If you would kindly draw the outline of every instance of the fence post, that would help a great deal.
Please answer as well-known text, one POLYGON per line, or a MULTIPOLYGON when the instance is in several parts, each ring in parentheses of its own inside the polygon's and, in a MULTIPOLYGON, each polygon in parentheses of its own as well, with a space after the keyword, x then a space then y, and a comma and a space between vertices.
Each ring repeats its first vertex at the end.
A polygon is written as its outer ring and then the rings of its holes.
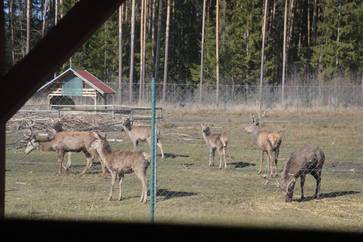
POLYGON ((150 169, 150 205, 149 209, 150 217, 150 222, 154 223, 155 211, 155 203, 156 197, 155 199, 156 183, 156 176, 155 172, 156 162, 156 152, 155 148, 156 140, 156 131, 155 127, 156 121, 155 115, 156 103, 155 80, 154 77, 153 79, 152 77, 151 86, 151 112, 152 110, 151 117, 151 145, 150 150, 151 154, 150 169))

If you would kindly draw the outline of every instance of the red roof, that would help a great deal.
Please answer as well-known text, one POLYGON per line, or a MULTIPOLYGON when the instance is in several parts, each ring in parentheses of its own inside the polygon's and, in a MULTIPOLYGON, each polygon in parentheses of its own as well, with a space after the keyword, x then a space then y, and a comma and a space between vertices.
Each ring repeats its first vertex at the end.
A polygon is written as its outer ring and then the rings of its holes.
POLYGON ((108 94, 114 94, 115 92, 115 91, 103 82, 93 75, 87 71, 85 70, 72 70, 76 73, 82 78, 88 81, 98 89, 100 89, 103 93, 108 94))

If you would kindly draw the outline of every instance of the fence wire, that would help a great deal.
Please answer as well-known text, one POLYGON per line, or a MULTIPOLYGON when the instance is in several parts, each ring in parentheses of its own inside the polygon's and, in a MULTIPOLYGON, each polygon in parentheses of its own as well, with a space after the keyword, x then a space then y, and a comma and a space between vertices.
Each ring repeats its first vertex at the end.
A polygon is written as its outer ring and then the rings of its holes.
MULTIPOLYGON (((249 106, 256 106, 259 101, 259 90, 257 85, 221 85, 219 89, 219 103, 216 102, 216 89, 214 85, 203 85, 200 93, 199 85, 183 84, 167 84, 165 87, 165 99, 163 99, 164 88, 162 84, 157 84, 157 103, 163 105, 169 105, 181 107, 190 106, 211 106, 230 107, 242 105, 249 106)), ((296 108, 317 108, 334 107, 336 108, 359 107, 363 106, 363 90, 361 85, 324 85, 320 86, 312 85, 291 85, 285 87, 285 91, 284 106, 296 108)), ((130 99, 130 87, 126 82, 120 87, 115 83, 107 83, 116 93, 102 96, 99 92, 97 97, 71 96, 58 96, 48 97, 53 90, 51 86, 44 88, 33 96, 27 103, 27 107, 31 105, 46 107, 50 105, 88 105, 101 104, 118 105, 123 104, 132 105, 137 104, 148 105, 151 100, 151 87, 148 83, 140 89, 139 84, 132 85, 132 91, 130 99)), ((262 92, 262 103, 267 107, 282 105, 281 86, 271 85, 264 85, 262 92)))
MULTIPOLYGON (((157 159, 156 222, 170 222, 212 224, 226 224, 268 226, 286 226, 363 231, 362 215, 363 177, 363 129, 360 124, 362 114, 337 113, 333 116, 323 113, 270 112, 261 120, 263 129, 278 133, 282 140, 277 161, 277 177, 270 177, 268 170, 269 158, 265 153, 261 174, 259 172, 262 152, 254 136, 245 130, 250 124, 250 113, 215 111, 180 111, 170 108, 158 122, 159 140, 166 156, 161 158, 161 151, 157 146, 157 159), (226 147, 226 168, 219 168, 220 161, 219 152, 215 151, 215 161, 210 165, 210 145, 214 143, 226 147), (319 152, 302 150, 305 144, 317 145, 324 153, 324 160, 319 152), (208 124, 212 142, 206 142, 201 124, 208 124), (301 187, 301 177, 305 177, 303 198, 301 187), (320 178, 320 192, 316 192, 317 182, 320 178), (222 134, 227 138, 222 142, 217 134, 222 134)), ((58 111, 49 109, 46 93, 35 95, 22 110, 7 123, 7 160, 6 215, 13 216, 81 219, 111 219, 133 221, 148 221, 148 206, 138 202, 141 190, 140 180, 133 173, 125 176, 122 190, 123 198, 120 202, 114 197, 111 201, 107 200, 110 187, 110 175, 101 176, 101 164, 97 161, 83 178, 78 175, 85 166, 84 155, 72 152, 72 165, 66 174, 55 176, 57 167, 57 155, 53 152, 36 151, 24 157, 25 140, 24 135, 27 131, 26 120, 33 120, 39 132, 47 130, 54 120, 62 120, 65 130, 94 130, 106 133, 112 150, 133 150, 132 142, 120 125, 121 118, 110 113, 78 112, 62 112, 60 117, 58 111)), ((336 97, 328 87, 323 87, 319 96, 319 90, 295 87, 287 91, 287 99, 306 105, 322 101, 326 105, 334 101, 339 104, 360 105, 360 89, 349 87, 336 89, 336 97)), ((240 86, 221 89, 224 96, 227 90, 234 94, 228 95, 228 103, 256 103, 256 91, 251 87, 240 86)), ((194 105, 200 92, 184 87, 184 91, 169 89, 167 103, 194 105)), ((277 89, 270 87, 266 92, 265 100, 281 100, 277 89)), ((203 102, 214 102, 213 87, 209 90, 205 86, 203 102)), ((140 141, 136 149, 149 152, 149 144, 140 141)), ((134 125, 150 125, 150 120, 138 120, 134 125)), ((74 104, 86 104, 86 97, 79 97, 74 104)), ((113 104, 111 96, 107 104, 113 104)), ((122 93, 126 101, 127 94, 122 93)))

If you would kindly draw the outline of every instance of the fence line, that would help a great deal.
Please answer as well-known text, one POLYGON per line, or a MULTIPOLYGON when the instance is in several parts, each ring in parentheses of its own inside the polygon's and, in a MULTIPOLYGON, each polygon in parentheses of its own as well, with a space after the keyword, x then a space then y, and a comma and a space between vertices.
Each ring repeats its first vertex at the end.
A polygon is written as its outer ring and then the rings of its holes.
MULTIPOLYGON (((174 105, 183 107, 193 105, 204 105, 226 107, 232 107, 238 105, 258 106, 259 100, 259 87, 256 85, 220 85, 219 92, 219 104, 216 103, 216 89, 214 85, 204 84, 202 90, 202 98, 200 101, 200 91, 198 85, 186 84, 166 84, 166 100, 162 103, 162 94, 163 84, 156 84, 157 102, 162 105, 174 105)), ((361 85, 291 85, 285 87, 285 107, 303 108, 336 107, 363 107, 363 92, 361 85)), ((142 94, 139 99, 138 84, 133 85, 132 103, 129 102, 129 91, 128 84, 124 83, 119 91, 116 83, 108 83, 108 85, 114 89, 116 93, 105 98, 98 97, 97 103, 101 104, 122 105, 145 106, 149 104, 151 100, 151 85, 145 83, 142 94)), ((281 86, 271 85, 264 85, 262 92, 262 102, 265 107, 277 105, 281 105, 281 86)), ((88 97, 82 97, 75 96, 71 97, 58 97, 50 103, 54 105, 93 105, 95 101, 88 97)), ((51 90, 47 88, 36 94, 28 101, 26 105, 37 105, 39 106, 48 105, 48 95, 51 90)))

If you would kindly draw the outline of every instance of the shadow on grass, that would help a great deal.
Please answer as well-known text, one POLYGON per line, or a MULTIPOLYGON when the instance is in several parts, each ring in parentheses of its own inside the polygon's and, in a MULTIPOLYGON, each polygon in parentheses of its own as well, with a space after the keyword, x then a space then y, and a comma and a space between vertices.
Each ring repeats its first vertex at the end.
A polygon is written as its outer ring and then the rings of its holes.
MULTIPOLYGON (((335 198, 337 197, 351 195, 355 194, 359 194, 361 192, 357 191, 335 191, 337 192, 333 192, 321 193, 319 200, 320 199, 335 198)), ((309 197, 305 197, 303 200, 299 199, 294 199, 294 201, 305 202, 310 201, 315 199, 317 199, 313 197, 315 196, 307 196, 309 197)))
POLYGON ((158 189, 156 193, 156 195, 159 199, 163 200, 167 200, 173 198, 182 197, 193 196, 198 194, 194 192, 176 191, 174 191, 166 189, 158 189))
POLYGON ((233 161, 235 162, 230 162, 227 164, 234 166, 235 170, 237 168, 243 168, 251 166, 256 166, 256 164, 243 161, 233 161))
MULTIPOLYGON (((165 158, 176 158, 178 157, 187 158, 191 156, 187 155, 179 154, 171 153, 164 153, 165 158)), ((161 157, 161 154, 156 155, 159 157, 161 157)))

